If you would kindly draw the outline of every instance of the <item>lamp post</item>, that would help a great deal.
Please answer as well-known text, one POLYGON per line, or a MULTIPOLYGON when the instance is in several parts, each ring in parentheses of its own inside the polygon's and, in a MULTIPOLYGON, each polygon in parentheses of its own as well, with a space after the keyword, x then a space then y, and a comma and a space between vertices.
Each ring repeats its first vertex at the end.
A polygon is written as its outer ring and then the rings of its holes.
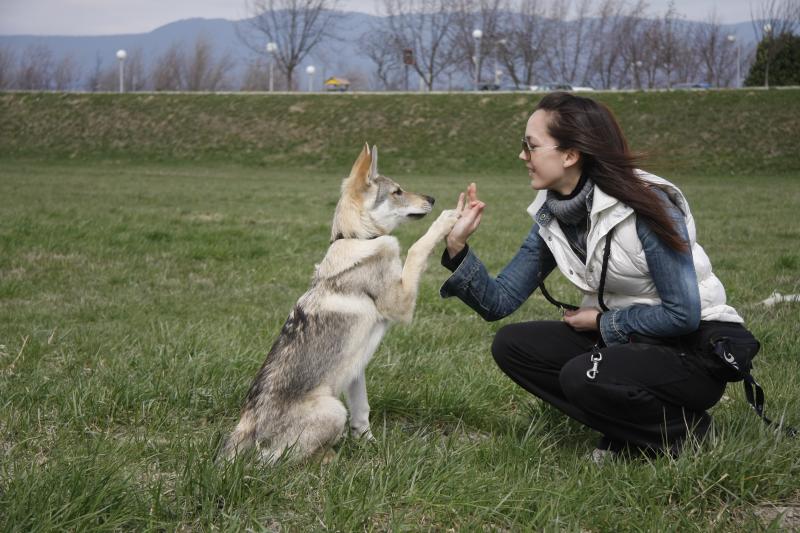
POLYGON ((277 51, 278 48, 276 43, 272 42, 268 42, 266 46, 266 50, 270 57, 269 64, 269 91, 272 92, 274 91, 274 55, 277 51))
POLYGON ((741 62, 740 55, 741 48, 735 36, 731 34, 727 36, 727 41, 732 44, 736 44, 737 57, 736 62, 736 88, 741 88, 741 73, 740 66, 741 62))
POLYGON ((481 40, 483 36, 483 32, 479 29, 475 29, 472 33, 472 37, 476 40, 475 67, 475 90, 478 91, 479 90, 480 76, 480 68, 481 40))
POLYGON ((121 49, 116 52, 116 56, 119 61, 119 92, 122 93, 124 92, 124 62, 127 56, 125 49, 121 49))
POLYGON ((638 75, 638 71, 642 66, 643 64, 641 60, 636 60, 632 65, 633 69, 632 70, 632 84, 631 82, 632 89, 637 89, 635 88, 641 89, 641 85, 638 81, 639 76, 638 75))
POLYGON ((306 69, 306 73, 308 74, 309 78, 308 88, 308 92, 312 92, 313 88, 313 77, 316 70, 314 66, 313 65, 309 65, 306 69))
POLYGON ((494 72, 495 74, 494 83, 499 86, 500 82, 500 77, 502 74, 498 67, 498 46, 506 46, 507 40, 503 38, 495 41, 494 46, 494 72))
POLYGON ((766 43, 766 55, 765 78, 764 86, 767 90, 769 87, 769 68, 771 52, 772 26, 768 23, 763 26, 767 42, 766 43))

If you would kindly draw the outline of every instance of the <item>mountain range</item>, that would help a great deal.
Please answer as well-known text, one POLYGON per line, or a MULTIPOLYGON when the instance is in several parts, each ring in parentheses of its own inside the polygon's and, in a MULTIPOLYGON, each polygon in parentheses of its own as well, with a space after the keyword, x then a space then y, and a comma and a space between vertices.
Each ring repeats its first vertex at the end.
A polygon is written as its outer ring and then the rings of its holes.
MULTIPOLYGON (((143 57, 146 67, 174 44, 192 45, 201 35, 210 42, 216 55, 227 53, 236 62, 231 76, 241 77, 246 67, 256 56, 239 38, 237 32, 245 27, 247 21, 239 20, 193 18, 173 22, 146 33, 93 36, 64 36, 0 35, 0 47, 8 49, 18 56, 26 49, 32 46, 42 45, 51 50, 56 61, 65 56, 71 56, 85 79, 92 71, 115 66, 117 61, 115 55, 118 49, 138 52, 143 57)), ((359 51, 358 37, 380 22, 380 17, 358 12, 347 12, 342 14, 341 27, 347 28, 348 38, 328 39, 312 52, 298 71, 302 73, 307 65, 316 65, 315 87, 319 88, 323 79, 333 75, 339 76, 361 72, 366 80, 374 68, 371 60, 359 51)), ((737 37, 743 53, 754 45, 755 39, 750 21, 723 26, 723 32, 737 37)), ((698 21, 689 24, 703 24, 698 21)), ((304 80, 302 87, 307 86, 304 80)))

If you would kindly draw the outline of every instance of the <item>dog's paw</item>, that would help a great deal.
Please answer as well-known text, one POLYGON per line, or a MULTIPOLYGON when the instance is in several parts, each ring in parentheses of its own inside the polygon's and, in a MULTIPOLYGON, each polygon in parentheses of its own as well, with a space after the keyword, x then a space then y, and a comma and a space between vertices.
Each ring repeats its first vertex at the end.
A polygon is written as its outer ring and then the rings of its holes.
POLYGON ((430 228, 442 238, 448 235, 460 217, 460 213, 456 210, 444 210, 432 225, 430 228))

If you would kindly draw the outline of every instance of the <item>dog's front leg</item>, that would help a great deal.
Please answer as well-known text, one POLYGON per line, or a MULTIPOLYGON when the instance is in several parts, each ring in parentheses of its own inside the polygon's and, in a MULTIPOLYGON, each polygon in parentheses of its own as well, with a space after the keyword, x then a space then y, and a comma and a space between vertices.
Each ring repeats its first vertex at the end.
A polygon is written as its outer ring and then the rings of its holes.
POLYGON ((426 267, 428 259, 434 249, 446 236, 451 230, 460 216, 456 210, 444 210, 423 236, 410 247, 402 270, 400 284, 400 296, 397 300, 397 305, 395 312, 398 319, 407 323, 412 320, 420 279, 426 267))
POLYGON ((374 439, 370 429, 369 418, 369 414, 370 410, 367 397, 365 375, 365 371, 363 369, 349 385, 346 391, 346 398, 350 413, 350 433, 352 437, 365 439, 370 441, 374 439))

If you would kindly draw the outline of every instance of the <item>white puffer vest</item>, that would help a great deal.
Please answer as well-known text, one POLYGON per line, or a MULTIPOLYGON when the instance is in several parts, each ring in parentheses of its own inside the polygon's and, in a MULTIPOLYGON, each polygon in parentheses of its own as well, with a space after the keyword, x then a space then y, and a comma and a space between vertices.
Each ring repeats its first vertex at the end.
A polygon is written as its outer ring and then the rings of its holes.
MULTIPOLYGON (((537 220, 540 208, 545 204, 547 190, 540 191, 527 211, 539 225, 539 234, 550 249, 562 274, 584 293, 581 307, 599 307, 597 295, 600 279, 605 238, 611 228, 615 228, 612 238, 603 299, 608 309, 618 309, 636 304, 659 305, 661 301, 651 277, 641 242, 636 231, 636 215, 633 209, 595 187, 590 218, 590 228, 587 238, 587 260, 585 265, 572 250, 557 220, 551 215, 540 214, 541 220, 537 220)), ((636 171, 642 179, 660 186, 684 215, 690 241, 695 269, 697 274, 701 304, 701 320, 715 320, 727 322, 744 323, 736 310, 726 304, 726 295, 723 285, 712 272, 710 260, 702 248, 696 241, 696 228, 687 202, 683 194, 676 186, 660 177, 641 171, 636 171)))

